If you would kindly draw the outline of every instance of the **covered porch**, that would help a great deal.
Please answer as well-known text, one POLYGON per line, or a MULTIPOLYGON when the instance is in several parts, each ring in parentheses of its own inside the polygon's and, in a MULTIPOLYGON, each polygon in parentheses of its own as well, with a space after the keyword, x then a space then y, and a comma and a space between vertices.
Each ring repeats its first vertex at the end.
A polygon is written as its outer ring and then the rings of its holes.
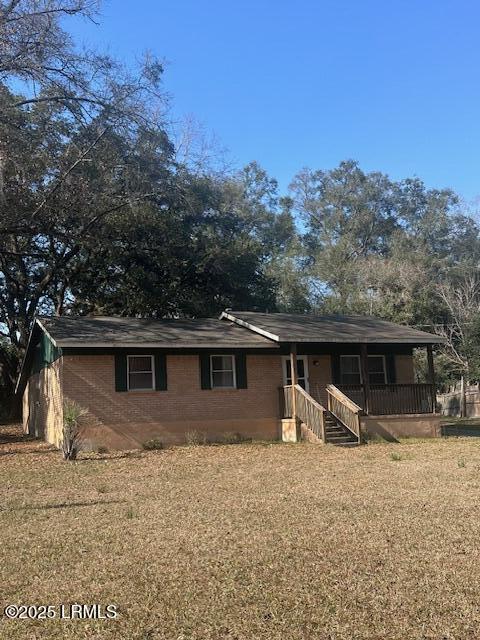
POLYGON ((360 443, 366 431, 374 425, 381 429, 398 429, 402 422, 397 421, 399 417, 404 417, 404 421, 415 436, 415 422, 421 427, 419 435, 430 435, 429 431, 432 421, 427 419, 436 415, 436 392, 432 345, 365 344, 333 345, 310 345, 290 343, 288 355, 284 356, 284 384, 280 392, 281 414, 284 419, 291 419, 295 425, 300 422, 314 433, 323 442, 329 441, 329 435, 349 443, 360 443), (421 384, 414 381, 413 347, 426 349, 427 381, 421 384), (320 364, 321 372, 315 370, 320 364))

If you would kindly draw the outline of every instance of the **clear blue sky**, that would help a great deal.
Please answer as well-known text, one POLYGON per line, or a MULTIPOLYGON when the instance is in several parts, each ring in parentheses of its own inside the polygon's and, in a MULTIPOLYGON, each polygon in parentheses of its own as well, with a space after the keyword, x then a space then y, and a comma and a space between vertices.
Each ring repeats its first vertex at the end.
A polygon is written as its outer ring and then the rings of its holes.
POLYGON ((128 61, 147 48, 168 61, 164 85, 173 97, 173 115, 193 114, 210 130, 214 131, 239 165, 257 159, 285 190, 294 173, 304 166, 326 169, 349 157, 359 160, 364 170, 381 170, 398 179, 416 174, 432 187, 451 186, 469 201, 480 194, 480 3, 476 0, 174 0, 111 0, 103 4, 101 26, 75 22, 73 35, 128 61))

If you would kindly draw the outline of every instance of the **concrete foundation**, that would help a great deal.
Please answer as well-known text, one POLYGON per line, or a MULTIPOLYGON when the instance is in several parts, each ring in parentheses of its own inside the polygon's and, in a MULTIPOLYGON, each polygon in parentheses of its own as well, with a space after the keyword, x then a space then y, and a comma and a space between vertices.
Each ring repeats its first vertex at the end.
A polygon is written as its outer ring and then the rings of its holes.
POLYGON ((361 421, 362 429, 368 436, 377 435, 388 441, 394 441, 399 438, 410 437, 426 438, 427 437, 439 437, 441 434, 440 424, 441 416, 438 414, 410 414, 412 415, 362 416, 361 421))
POLYGON ((285 418, 280 421, 281 423, 281 436, 283 442, 299 442, 301 435, 300 424, 295 419, 289 418, 285 418))

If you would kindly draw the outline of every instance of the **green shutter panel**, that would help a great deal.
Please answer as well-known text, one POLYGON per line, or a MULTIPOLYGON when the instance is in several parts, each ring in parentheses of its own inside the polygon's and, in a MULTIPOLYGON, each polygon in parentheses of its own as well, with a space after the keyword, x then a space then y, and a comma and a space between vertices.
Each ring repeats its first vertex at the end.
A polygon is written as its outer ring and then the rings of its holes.
POLYGON ((235 356, 236 380, 236 387, 239 389, 243 389, 247 388, 247 379, 246 358, 245 354, 242 353, 235 356))
POLYGON ((199 358, 200 360, 200 371, 201 385, 201 389, 208 390, 206 389, 211 389, 210 368, 210 358, 209 354, 201 354, 199 358))
POLYGON ((341 380, 340 359, 340 355, 334 353, 331 357, 332 376, 333 380, 333 384, 336 385, 341 384, 341 380))
POLYGON ((386 362, 386 371, 387 383, 392 384, 396 383, 396 374, 395 359, 395 355, 391 354, 387 354, 385 358, 386 362))
POLYGON ((115 354, 115 390, 118 392, 123 392, 127 391, 127 359, 126 355, 122 354, 115 354))
POLYGON ((159 391, 167 390, 167 368, 166 355, 162 353, 156 353, 154 358, 155 360, 155 389, 159 391))

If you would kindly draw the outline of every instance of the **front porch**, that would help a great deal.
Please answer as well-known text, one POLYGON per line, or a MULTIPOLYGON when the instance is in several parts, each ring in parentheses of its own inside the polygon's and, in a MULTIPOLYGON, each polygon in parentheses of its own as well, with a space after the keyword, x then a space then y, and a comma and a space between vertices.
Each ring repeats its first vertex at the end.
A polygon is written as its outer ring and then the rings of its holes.
POLYGON ((406 358, 409 364, 407 376, 414 379, 412 348, 399 350, 397 346, 375 346, 372 353, 365 344, 357 345, 356 353, 352 354, 353 348, 342 349, 343 353, 335 352, 326 357, 330 359, 330 382, 319 382, 309 375, 308 363, 314 356, 298 355, 296 344, 292 344, 284 365, 284 385, 281 391, 281 414, 283 418, 291 421, 290 426, 304 424, 320 441, 341 444, 358 444, 362 442, 366 433, 394 439, 399 436, 427 436, 438 435, 438 417, 436 413, 436 395, 432 345, 426 345, 428 369, 428 383, 397 382, 398 364, 397 357, 406 358), (384 383, 377 382, 383 378, 384 383))

